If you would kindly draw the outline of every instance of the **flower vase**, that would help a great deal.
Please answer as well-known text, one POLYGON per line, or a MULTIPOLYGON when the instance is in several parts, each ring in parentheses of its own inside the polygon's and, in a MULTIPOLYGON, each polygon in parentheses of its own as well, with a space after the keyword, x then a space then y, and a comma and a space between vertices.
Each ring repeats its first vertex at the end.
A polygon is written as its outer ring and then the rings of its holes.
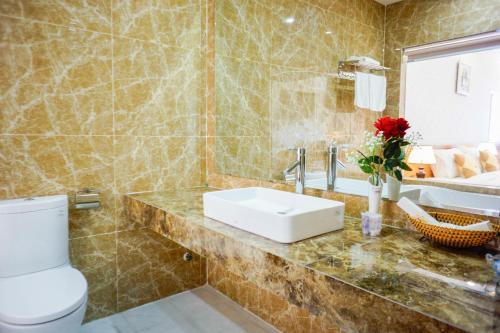
POLYGON ((370 176, 368 180, 369 182, 369 191, 368 195, 369 211, 371 213, 379 213, 380 205, 382 194, 382 187, 383 185, 381 180, 379 176, 370 176))
POLYGON ((400 193, 401 183, 397 178, 387 175, 388 196, 389 200, 395 201, 399 200, 400 193))

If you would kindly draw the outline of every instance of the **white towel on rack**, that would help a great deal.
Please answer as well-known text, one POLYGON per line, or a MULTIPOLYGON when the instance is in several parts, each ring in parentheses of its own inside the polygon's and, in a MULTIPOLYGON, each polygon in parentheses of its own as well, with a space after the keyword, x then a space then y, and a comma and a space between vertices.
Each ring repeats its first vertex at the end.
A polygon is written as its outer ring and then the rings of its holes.
POLYGON ((386 106, 386 77, 367 73, 357 72, 355 74, 355 105, 360 108, 368 109, 373 111, 380 112, 384 110, 386 106))
POLYGON ((384 111, 386 107, 386 80, 385 76, 376 75, 372 74, 368 74, 370 75, 369 84, 370 94, 369 109, 373 111, 380 112, 384 111))
POLYGON ((370 105, 370 74, 359 72, 355 72, 355 106, 365 109, 369 109, 370 105))

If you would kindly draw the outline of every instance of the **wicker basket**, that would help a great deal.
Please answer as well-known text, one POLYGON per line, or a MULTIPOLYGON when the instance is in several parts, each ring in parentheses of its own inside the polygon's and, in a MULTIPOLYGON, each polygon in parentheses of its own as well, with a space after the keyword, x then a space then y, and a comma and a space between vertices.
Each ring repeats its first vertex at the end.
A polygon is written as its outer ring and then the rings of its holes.
MULTIPOLYGON (((427 238, 439 244, 451 247, 461 248, 482 246, 495 239, 500 231, 500 226, 492 223, 493 231, 485 231, 461 230, 431 225, 422 221, 421 219, 415 218, 408 215, 408 218, 415 228, 427 238)), ((458 215, 447 213, 429 212, 430 215, 439 221, 459 225, 467 225, 481 222, 482 220, 476 218, 458 215)))

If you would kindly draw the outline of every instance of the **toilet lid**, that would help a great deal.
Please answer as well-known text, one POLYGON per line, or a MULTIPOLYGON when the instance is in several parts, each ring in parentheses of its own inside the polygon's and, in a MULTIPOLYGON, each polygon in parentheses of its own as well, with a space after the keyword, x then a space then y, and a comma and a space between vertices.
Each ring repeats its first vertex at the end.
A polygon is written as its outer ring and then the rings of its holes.
POLYGON ((86 299, 87 289, 87 283, 83 275, 77 270, 69 266, 51 269, 35 273, 7 278, 0 278, 0 322, 15 324, 37 324, 46 322, 60 318, 72 312, 81 306, 86 299))

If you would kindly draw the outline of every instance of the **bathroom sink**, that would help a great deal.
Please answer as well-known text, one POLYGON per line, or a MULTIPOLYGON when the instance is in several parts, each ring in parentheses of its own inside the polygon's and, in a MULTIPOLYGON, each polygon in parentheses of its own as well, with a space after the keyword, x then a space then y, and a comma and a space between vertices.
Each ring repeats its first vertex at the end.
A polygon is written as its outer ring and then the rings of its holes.
POLYGON ((343 228, 345 204, 341 202, 281 191, 256 187, 251 187, 204 193, 203 197, 204 209, 204 215, 224 223, 282 243, 290 243, 343 228))

